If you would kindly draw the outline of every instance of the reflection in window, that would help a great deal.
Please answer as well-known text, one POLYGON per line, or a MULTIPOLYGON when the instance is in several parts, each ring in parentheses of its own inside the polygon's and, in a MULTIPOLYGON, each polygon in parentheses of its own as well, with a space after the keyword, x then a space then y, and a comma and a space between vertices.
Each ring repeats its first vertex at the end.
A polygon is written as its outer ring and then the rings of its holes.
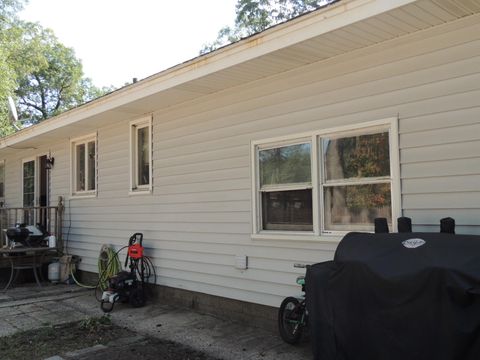
POLYGON ((385 217, 390 224, 391 222, 391 192, 390 183, 355 185, 324 187, 325 209, 325 229, 334 231, 337 230, 370 230, 375 218, 380 217, 385 217))
POLYGON ((311 183, 311 166, 310 161, 311 143, 293 145, 263 150, 259 151, 260 173, 260 181, 262 186, 267 185, 289 184, 298 183, 311 183))
POLYGON ((262 213, 262 230, 280 230, 313 231, 311 171, 311 142, 299 144, 295 144, 273 148, 259 150, 258 154, 260 174, 260 185, 262 213))
POLYGON ((151 191, 151 185, 152 161, 151 157, 152 145, 152 133, 151 118, 145 118, 138 121, 131 123, 130 128, 131 147, 130 152, 131 167, 130 174, 130 191, 141 193, 151 191))
POLYGON ((150 166, 149 143, 149 127, 143 127, 138 129, 137 136, 137 162, 138 166, 137 171, 137 181, 138 185, 149 185, 149 177, 150 171, 149 166, 150 166))
POLYGON ((23 207, 33 207, 35 202, 35 162, 34 160, 25 162, 23 164, 23 207))
POLYGON ((284 230, 313 231, 312 204, 312 189, 304 190, 282 191, 270 192, 262 192, 263 225, 263 229, 268 230, 284 230))
POLYGON ((77 182, 76 191, 84 191, 85 189, 85 144, 81 144, 76 146, 76 168, 77 182))
POLYGON ((371 230, 374 218, 379 217, 386 217, 391 224, 391 194, 389 132, 372 133, 351 135, 340 138, 328 137, 322 139, 323 149, 324 169, 324 229, 331 231, 339 230, 343 231, 354 230, 371 230))
POLYGON ((326 181, 332 180, 356 178, 377 177, 390 176, 389 145, 389 137, 387 131, 382 133, 362 135, 334 139, 324 138, 323 141, 325 162, 324 160, 325 174, 326 181))
POLYGON ((88 185, 87 190, 95 190, 96 188, 96 145, 94 141, 92 141, 88 143, 88 158, 87 156, 88 164, 88 185))

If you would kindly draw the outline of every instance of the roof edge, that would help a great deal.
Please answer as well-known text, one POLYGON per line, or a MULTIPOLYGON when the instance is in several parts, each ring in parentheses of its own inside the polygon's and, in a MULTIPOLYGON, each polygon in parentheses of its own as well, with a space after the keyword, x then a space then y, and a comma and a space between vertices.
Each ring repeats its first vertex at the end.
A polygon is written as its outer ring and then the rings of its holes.
POLYGON ((60 127, 66 126, 113 109, 144 97, 241 63, 345 26, 419 0, 342 0, 278 24, 261 32, 235 42, 208 53, 196 57, 114 91, 108 94, 13 134, 0 139, 0 149, 13 146, 19 143, 60 127))

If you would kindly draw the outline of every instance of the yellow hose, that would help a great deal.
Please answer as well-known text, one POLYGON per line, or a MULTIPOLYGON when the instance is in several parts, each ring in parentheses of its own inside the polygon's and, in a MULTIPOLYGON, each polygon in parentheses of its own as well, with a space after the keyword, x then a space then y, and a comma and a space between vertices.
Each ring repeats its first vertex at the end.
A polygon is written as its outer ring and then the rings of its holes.
POLYGON ((97 284, 93 285, 86 285, 79 282, 75 277, 72 268, 71 272, 72 278, 77 285, 81 287, 93 289, 98 286, 101 290, 105 290, 107 286, 108 277, 109 278, 117 274, 121 270, 121 266, 120 262, 118 258, 118 254, 110 247, 106 245, 102 245, 99 256, 98 261, 98 269, 99 279, 97 284))

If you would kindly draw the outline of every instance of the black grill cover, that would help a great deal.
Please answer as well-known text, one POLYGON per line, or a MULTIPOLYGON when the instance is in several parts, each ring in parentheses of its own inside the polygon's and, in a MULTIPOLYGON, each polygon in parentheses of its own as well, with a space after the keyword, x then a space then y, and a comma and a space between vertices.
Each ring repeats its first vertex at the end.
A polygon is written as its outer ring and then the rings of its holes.
POLYGON ((480 236, 439 233, 412 233, 378 234, 350 233, 340 242, 333 261, 313 265, 307 270, 306 283, 306 299, 310 323, 314 360, 352 360, 480 360, 480 236), (401 243, 412 238, 407 244, 410 249, 401 243))

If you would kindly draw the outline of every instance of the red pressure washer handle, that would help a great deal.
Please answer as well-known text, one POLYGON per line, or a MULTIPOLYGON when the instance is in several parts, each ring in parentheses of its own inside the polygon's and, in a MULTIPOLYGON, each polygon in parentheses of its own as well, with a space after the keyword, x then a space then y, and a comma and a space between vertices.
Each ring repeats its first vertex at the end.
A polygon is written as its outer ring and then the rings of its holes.
POLYGON ((127 266, 129 257, 132 259, 139 259, 143 258, 143 251, 144 249, 142 245, 143 239, 143 233, 135 233, 130 237, 128 245, 128 252, 125 261, 125 269, 127 266))
POLYGON ((129 244, 127 245, 131 246, 137 243, 141 245, 139 246, 142 246, 143 238, 143 233, 135 233, 130 237, 129 242, 129 244))

